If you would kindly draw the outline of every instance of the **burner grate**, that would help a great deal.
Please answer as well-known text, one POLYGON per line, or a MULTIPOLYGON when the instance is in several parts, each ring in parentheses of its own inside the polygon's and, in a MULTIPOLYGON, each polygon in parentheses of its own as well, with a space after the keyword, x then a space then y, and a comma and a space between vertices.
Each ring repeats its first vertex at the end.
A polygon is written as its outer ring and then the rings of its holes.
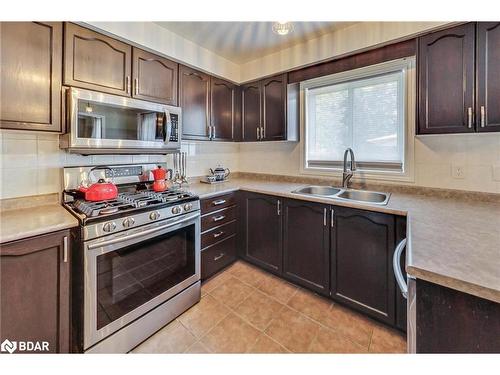
POLYGON ((84 214, 88 217, 94 217, 102 215, 107 215, 115 213, 119 211, 130 210, 135 208, 139 208, 156 205, 164 203, 170 203, 192 197, 194 195, 185 191, 171 191, 159 192, 149 191, 145 191, 123 192, 118 194, 117 198, 113 200, 94 202, 79 200, 74 201, 73 206, 77 211, 84 214))

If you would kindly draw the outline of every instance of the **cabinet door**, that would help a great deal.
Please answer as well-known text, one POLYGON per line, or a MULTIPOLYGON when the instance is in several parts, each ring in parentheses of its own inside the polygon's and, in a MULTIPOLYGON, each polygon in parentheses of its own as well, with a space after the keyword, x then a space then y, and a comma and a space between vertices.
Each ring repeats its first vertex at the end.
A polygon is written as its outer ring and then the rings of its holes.
POLYGON ((212 77, 211 80, 211 124, 214 128, 212 136, 212 139, 219 140, 234 140, 235 114, 235 85, 223 80, 212 77))
POLYGON ((299 200, 292 200, 286 199, 283 210, 284 229, 283 244, 283 273, 285 277, 298 284, 322 294, 329 295, 329 239, 330 227, 328 206, 299 200))
POLYGON ((500 131, 500 30, 500 22, 479 22, 477 26, 477 75, 478 79, 477 86, 476 126, 479 132, 483 132, 500 131))
POLYGON ((0 112, 0 128, 52 131, 61 131, 61 76, 62 54, 62 23, 52 22, 1 22, 0 27, 0 95, 1 99, 0 112))
POLYGON ((137 48, 133 48, 133 85, 132 96, 139 99, 147 100, 177 106, 177 101, 178 63, 137 48))
POLYGON ((259 82, 243 85, 242 92, 242 121, 243 141, 256 141, 260 139, 261 117, 261 86, 259 82))
POLYGON ((281 274, 282 266, 282 248, 281 239, 282 227, 281 212, 282 200, 272 196, 250 193, 245 193, 244 206, 244 216, 245 252, 244 257, 251 262, 274 273, 281 274))
POLYGON ((475 61, 474 52, 475 26, 471 23, 424 36, 419 39, 418 62, 418 80, 419 88, 418 108, 419 113, 418 120, 418 134, 424 134, 457 133, 474 132, 474 87, 475 61))
POLYGON ((334 228, 331 241, 332 246, 331 285, 333 298, 390 324, 395 324, 395 281, 392 269, 392 256, 394 249, 395 238, 394 229, 394 217, 390 215, 367 211, 334 206, 334 228))
POLYGON ((183 117, 182 132, 182 138, 198 140, 209 139, 209 105, 210 77, 203 73, 182 65, 179 66, 179 99, 183 117))
POLYGON ((127 44, 106 36, 70 23, 65 23, 64 84, 113 94, 130 96, 131 92, 131 75, 132 47, 127 44))
POLYGON ((0 340, 8 339, 18 341, 47 341, 49 345, 49 352, 56 353, 69 352, 70 345, 70 303, 69 250, 65 258, 64 239, 70 232, 64 231, 40 236, 31 239, 17 241, 2 245, 0 249, 1 309, 0 322, 2 327, 0 340))
POLYGON ((267 79, 262 82, 263 122, 263 139, 272 141, 275 140, 282 140, 286 139, 286 74, 276 76, 267 79))

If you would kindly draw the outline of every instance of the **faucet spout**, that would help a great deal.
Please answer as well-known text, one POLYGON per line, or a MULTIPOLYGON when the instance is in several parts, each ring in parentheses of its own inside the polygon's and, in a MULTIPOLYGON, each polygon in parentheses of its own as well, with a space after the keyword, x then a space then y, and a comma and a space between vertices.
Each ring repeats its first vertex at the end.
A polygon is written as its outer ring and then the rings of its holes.
POLYGON ((353 176, 353 172, 356 170, 356 166, 354 154, 353 150, 351 148, 347 148, 344 153, 343 166, 343 172, 342 187, 346 189, 349 187, 350 180, 353 176), (348 155, 350 156, 349 169, 348 171, 347 167, 347 159, 348 155))

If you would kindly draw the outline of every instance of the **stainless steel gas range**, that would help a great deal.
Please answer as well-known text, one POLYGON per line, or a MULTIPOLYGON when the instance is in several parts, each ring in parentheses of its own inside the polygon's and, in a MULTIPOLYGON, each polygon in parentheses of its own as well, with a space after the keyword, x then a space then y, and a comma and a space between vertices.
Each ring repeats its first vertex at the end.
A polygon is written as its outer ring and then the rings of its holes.
POLYGON ((200 300, 200 203, 198 197, 181 188, 159 193, 151 190, 151 172, 158 164, 112 166, 98 171, 103 179, 114 174, 119 193, 116 199, 97 202, 84 201, 76 188, 87 178, 91 167, 69 167, 64 169, 64 206, 80 220, 80 228, 73 233, 72 240, 74 258, 73 271, 73 317, 75 332, 73 341, 76 350, 93 353, 126 353, 155 332, 200 300))

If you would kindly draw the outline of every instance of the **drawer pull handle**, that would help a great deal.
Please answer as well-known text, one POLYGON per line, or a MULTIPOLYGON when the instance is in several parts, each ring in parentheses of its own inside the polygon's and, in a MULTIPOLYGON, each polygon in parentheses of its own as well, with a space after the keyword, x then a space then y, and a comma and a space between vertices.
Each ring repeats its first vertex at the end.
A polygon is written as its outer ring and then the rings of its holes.
POLYGON ((214 217, 213 220, 215 222, 217 222, 222 220, 226 217, 223 215, 219 215, 221 216, 214 217))
POLYGON ((225 256, 225 253, 220 253, 220 255, 214 257, 214 261, 218 261, 219 260, 225 256))
POLYGON ((226 200, 221 199, 223 200, 218 200, 213 202, 213 205, 216 206, 221 205, 226 203, 226 200))
POLYGON ((214 236, 212 237, 217 238, 224 234, 224 231, 219 231, 221 232, 215 233, 212 235, 214 236))

